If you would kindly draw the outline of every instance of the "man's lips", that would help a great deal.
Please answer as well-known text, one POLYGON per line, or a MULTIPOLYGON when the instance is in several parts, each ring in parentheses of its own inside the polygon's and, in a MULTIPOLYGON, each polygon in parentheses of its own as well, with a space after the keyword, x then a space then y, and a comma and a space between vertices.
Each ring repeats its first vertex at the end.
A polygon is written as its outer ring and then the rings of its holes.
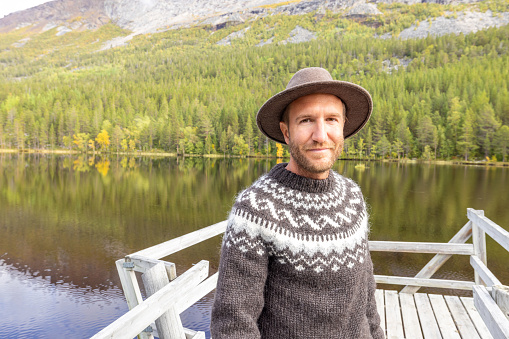
POLYGON ((332 147, 320 147, 318 148, 306 148, 305 151, 310 151, 317 152, 322 151, 331 150, 334 148, 332 147))

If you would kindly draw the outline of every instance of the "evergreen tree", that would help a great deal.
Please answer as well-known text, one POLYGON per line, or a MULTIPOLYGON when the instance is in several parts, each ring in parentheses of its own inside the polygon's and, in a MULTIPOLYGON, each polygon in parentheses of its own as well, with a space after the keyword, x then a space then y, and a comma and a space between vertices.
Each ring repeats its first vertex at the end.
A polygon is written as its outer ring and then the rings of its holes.
POLYGON ((462 130, 461 128, 458 144, 458 149, 463 153, 465 161, 468 161, 469 157, 478 147, 475 143, 474 126, 474 119, 472 111, 469 108, 466 113, 465 119, 463 123, 462 130))
POLYGON ((504 162, 506 161, 506 158, 509 151, 509 126, 505 125, 504 125, 496 132, 494 142, 497 153, 501 155, 504 162))

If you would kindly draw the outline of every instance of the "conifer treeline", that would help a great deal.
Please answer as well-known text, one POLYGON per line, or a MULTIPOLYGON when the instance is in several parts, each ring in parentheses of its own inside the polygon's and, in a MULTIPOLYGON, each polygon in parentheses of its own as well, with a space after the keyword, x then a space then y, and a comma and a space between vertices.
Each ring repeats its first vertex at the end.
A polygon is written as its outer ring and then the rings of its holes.
MULTIPOLYGON (((136 39, 127 47, 72 57, 75 67, 73 72, 55 65, 17 82, 4 70, 0 87, 0 148, 47 148, 72 147, 83 150, 100 148, 104 150, 161 150, 186 154, 219 153, 245 155, 277 154, 276 146, 257 131, 255 119, 256 112, 266 99, 285 87, 292 74, 302 67, 319 66, 327 68, 335 79, 359 83, 371 92, 374 102, 374 113, 366 128, 346 144, 345 156, 354 157, 482 158, 495 156, 505 161, 509 150, 509 26, 473 33, 415 40, 379 39, 363 35, 334 34, 308 43, 285 45, 222 47, 203 43, 210 35, 206 28, 197 28, 179 33, 174 31, 136 39), (174 39, 177 34, 186 35, 179 41, 174 39)), ((280 17, 279 21, 292 20, 292 25, 299 24, 299 17, 280 17)))

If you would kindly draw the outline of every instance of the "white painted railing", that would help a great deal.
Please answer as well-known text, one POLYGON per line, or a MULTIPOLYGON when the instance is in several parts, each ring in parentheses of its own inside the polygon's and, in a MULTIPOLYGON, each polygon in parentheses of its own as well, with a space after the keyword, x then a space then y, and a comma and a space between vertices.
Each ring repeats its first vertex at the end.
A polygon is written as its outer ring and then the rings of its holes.
MULTIPOLYGON (((131 338, 137 335, 143 339, 153 338, 153 333, 157 332, 159 338, 198 339, 206 338, 204 333, 183 328, 179 315, 190 306, 215 289, 217 282, 217 273, 208 277, 208 262, 203 260, 177 278, 175 264, 160 259, 203 241, 224 233, 227 221, 224 221, 126 256, 115 262, 130 311, 95 335, 92 339, 113 338, 131 338), (141 272, 148 298, 143 300, 135 272, 141 272)), ((382 251, 416 253, 437 253, 430 261, 415 277, 407 277, 375 275, 375 282, 385 284, 406 285, 400 293, 415 293, 421 287, 428 287, 469 290, 473 289, 475 304, 494 338, 509 338, 509 294, 491 271, 487 268, 485 235, 487 234, 509 251, 509 233, 484 216, 484 212, 468 209, 467 213, 469 220, 453 238, 447 243, 369 241, 370 251, 382 251), (475 274, 475 282, 439 279, 432 279, 433 274, 453 255, 468 255, 475 274), (472 244, 465 243, 472 236, 472 244)))

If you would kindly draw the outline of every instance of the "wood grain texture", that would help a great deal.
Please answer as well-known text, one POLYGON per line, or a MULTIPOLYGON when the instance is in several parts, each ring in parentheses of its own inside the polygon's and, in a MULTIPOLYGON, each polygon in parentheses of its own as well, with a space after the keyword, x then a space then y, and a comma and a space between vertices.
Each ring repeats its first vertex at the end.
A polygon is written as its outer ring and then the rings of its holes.
POLYGON ((404 339, 403 325, 402 322, 401 311, 399 301, 398 293, 395 291, 385 290, 385 303, 387 322, 387 339, 404 339))
POLYGON ((476 256, 471 256, 470 259, 470 263, 471 265, 482 280, 483 281, 485 282, 486 286, 490 287, 494 285, 501 285, 501 282, 496 277, 481 260, 476 256))
POLYGON ((385 334, 386 332, 386 325, 385 306, 384 295, 384 291, 380 289, 375 290, 375 298, 377 306, 377 310, 380 318, 380 324, 382 329, 385 334))
POLYGON ((416 306, 420 321, 424 339, 442 339, 441 334, 430 302, 428 298, 427 294, 421 293, 415 293, 414 296, 416 306))
POLYGON ((473 244, 444 243, 420 242, 405 242, 383 241, 369 241, 369 245, 370 251, 404 252, 407 253, 436 253, 447 254, 470 255, 474 254, 473 244))
POLYGON ((459 332, 451 315, 445 301, 443 295, 429 294, 428 297, 432 306, 441 334, 444 339, 461 339, 459 332))
POLYGON ((406 338, 423 339, 423 337, 418 315, 414 299, 413 294, 399 293, 400 302, 403 321, 403 325, 406 338))
POLYGON ((484 286, 473 286, 474 298, 474 304, 491 334, 496 339, 505 339, 509 338, 509 320, 506 318, 484 286))
POLYGON ((208 276, 208 261, 201 261, 195 265, 176 279, 158 291, 91 338, 93 339, 108 338, 132 338, 145 329, 150 324, 168 310, 174 303, 176 297, 188 290, 196 286, 208 276))
POLYGON ((446 302, 458 330, 460 334, 463 339, 480 339, 479 335, 467 312, 460 301, 459 297, 455 296, 443 296, 446 302))
POLYGON ((467 281, 450 280, 436 279, 426 279, 394 276, 374 275, 376 283, 388 284, 401 285, 408 285, 428 287, 447 288, 459 289, 466 290, 471 290, 474 283, 467 281))
POLYGON ((471 320, 480 336, 484 339, 493 339, 493 338, 481 317, 479 313, 475 307, 473 298, 467 297, 459 297, 465 309, 469 315, 471 320))
POLYGON ((467 212, 467 217, 471 220, 481 228, 492 238, 509 252, 509 232, 504 229, 486 217, 484 215, 484 211, 477 211, 468 207, 467 212))
MULTIPOLYGON (((160 317, 155 320, 156 325, 160 339, 186 339, 180 316, 176 311, 174 305, 171 305, 160 317)), ((163 262, 157 264, 143 274, 142 278, 145 288, 147 296, 150 297, 170 283, 165 267, 163 262)))
POLYGON ((148 248, 139 251, 132 254, 133 256, 146 257, 154 259, 158 259, 162 258, 186 248, 218 235, 224 233, 228 222, 226 220, 182 236, 148 248))

